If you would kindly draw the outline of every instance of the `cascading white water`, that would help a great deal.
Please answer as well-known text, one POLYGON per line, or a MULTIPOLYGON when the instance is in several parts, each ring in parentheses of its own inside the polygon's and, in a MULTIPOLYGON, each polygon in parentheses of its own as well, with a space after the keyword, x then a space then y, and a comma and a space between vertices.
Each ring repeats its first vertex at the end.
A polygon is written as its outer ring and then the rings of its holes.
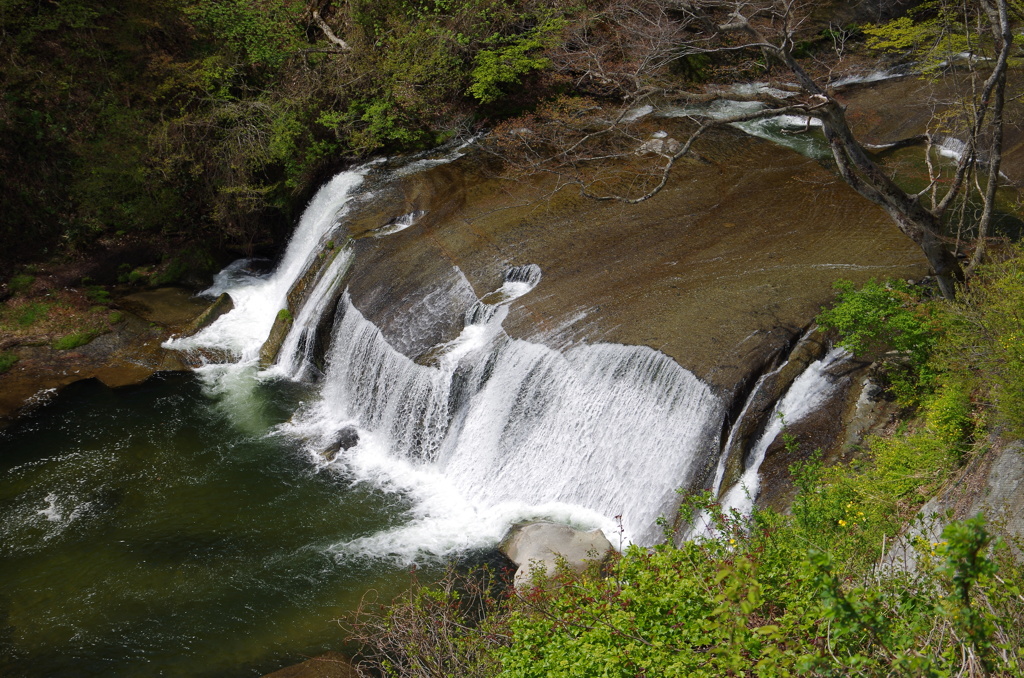
POLYGON ((166 347, 181 350, 208 348, 229 351, 243 364, 255 362, 279 310, 284 308, 288 291, 322 249, 324 238, 339 221, 356 188, 362 183, 370 165, 340 173, 320 188, 305 210, 278 266, 271 275, 257 275, 248 271, 248 260, 240 260, 227 267, 215 277, 213 286, 203 292, 204 296, 216 296, 226 292, 232 299, 235 310, 220 317, 208 327, 193 336, 172 339, 165 343, 166 347))
POLYGON ((502 286, 466 310, 466 326, 459 337, 430 351, 434 366, 421 365, 393 349, 345 295, 319 403, 297 416, 291 429, 314 441, 313 449, 327 447, 336 431, 356 426, 360 442, 335 461, 366 480, 394 482, 417 497, 422 512, 410 523, 390 533, 375 535, 337 548, 348 553, 397 554, 407 558, 493 544, 512 521, 541 517, 556 518, 614 532, 618 515, 629 538, 648 543, 660 536, 655 519, 674 510, 675 489, 685 483, 698 462, 717 451, 722 404, 706 385, 663 354, 648 348, 608 344, 580 345, 561 353, 538 344, 509 338, 500 328, 510 302, 536 286, 541 270, 532 266, 510 269, 502 286))
POLYGON ((796 423, 819 408, 821 404, 831 396, 837 386, 834 378, 829 375, 829 369, 850 357, 849 351, 836 346, 823 358, 813 363, 795 380, 784 396, 776 405, 762 435, 748 453, 744 471, 740 478, 721 499, 723 509, 736 511, 741 515, 749 515, 760 490, 759 470, 768 449, 787 425, 796 423))
POLYGON ((317 330, 320 319, 327 313, 332 302, 336 303, 338 290, 354 258, 351 243, 347 243, 321 274, 297 316, 279 351, 279 359, 276 366, 278 372, 292 379, 301 379, 307 377, 312 365, 316 344, 314 336, 317 330))

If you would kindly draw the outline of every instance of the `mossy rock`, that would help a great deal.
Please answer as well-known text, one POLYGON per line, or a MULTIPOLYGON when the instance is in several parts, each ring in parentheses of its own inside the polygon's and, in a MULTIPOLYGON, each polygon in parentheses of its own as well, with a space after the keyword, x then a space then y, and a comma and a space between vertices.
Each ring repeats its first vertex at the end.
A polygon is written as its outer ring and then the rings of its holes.
POLYGON ((271 366, 276 359, 283 343, 293 323, 293 318, 291 313, 286 309, 281 310, 285 312, 279 312, 267 339, 262 346, 260 350, 260 364, 261 368, 265 369, 271 366))
POLYGON ((225 292, 220 295, 209 307, 194 320, 189 325, 184 332, 184 336, 190 336, 197 333, 210 325, 223 315, 234 309, 233 299, 225 292))

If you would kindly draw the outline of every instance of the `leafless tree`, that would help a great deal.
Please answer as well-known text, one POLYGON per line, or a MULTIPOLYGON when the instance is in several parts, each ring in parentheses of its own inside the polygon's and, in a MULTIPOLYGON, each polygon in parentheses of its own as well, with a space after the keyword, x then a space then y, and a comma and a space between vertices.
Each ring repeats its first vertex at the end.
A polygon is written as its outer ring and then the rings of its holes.
POLYGON ((1013 46, 1009 0, 951 0, 966 23, 954 29, 969 31, 978 48, 988 46, 993 56, 980 60, 968 56, 975 84, 961 95, 963 151, 940 193, 938 172, 924 191, 912 193, 899 186, 852 131, 843 105, 816 65, 798 57, 798 46, 808 30, 808 2, 797 0, 649 0, 634 4, 610 0, 574 27, 552 58, 555 68, 578 87, 597 97, 615 97, 625 104, 613 115, 596 100, 565 99, 498 128, 489 147, 518 172, 545 172, 558 178, 561 185, 573 184, 591 198, 635 203, 650 199, 664 188, 675 165, 693 155, 693 143, 711 128, 743 121, 793 114, 818 121, 840 177, 863 197, 880 206, 907 237, 921 247, 945 297, 951 298, 966 272, 942 231, 943 217, 970 189, 972 175, 981 188, 983 208, 972 268, 982 259, 999 183, 1007 65, 1013 46), (743 96, 720 86, 695 94, 672 90, 669 67, 687 59, 718 57, 752 55, 773 71, 764 86, 747 88, 743 96), (728 117, 702 118, 685 141, 651 138, 651 124, 639 116, 638 107, 653 94, 694 103, 722 98, 756 101, 760 107, 728 117))

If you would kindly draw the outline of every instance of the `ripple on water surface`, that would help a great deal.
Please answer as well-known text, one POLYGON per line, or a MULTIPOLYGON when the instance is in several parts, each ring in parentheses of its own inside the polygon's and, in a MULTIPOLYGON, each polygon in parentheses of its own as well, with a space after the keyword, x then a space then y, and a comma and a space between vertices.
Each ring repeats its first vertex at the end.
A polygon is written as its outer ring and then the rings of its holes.
POLYGON ((401 568, 371 561, 339 558, 331 546, 397 526, 408 520, 409 501, 312 465, 291 437, 266 434, 292 411, 303 391, 293 383, 259 383, 249 395, 265 430, 234 426, 227 412, 193 375, 161 375, 140 386, 113 391, 93 381, 73 385, 47 406, 0 434, 0 597, 0 674, 7 676, 52 676, 259 675, 308 654, 339 646, 343 640, 334 620, 344 615, 370 587, 385 594, 407 579, 401 568))

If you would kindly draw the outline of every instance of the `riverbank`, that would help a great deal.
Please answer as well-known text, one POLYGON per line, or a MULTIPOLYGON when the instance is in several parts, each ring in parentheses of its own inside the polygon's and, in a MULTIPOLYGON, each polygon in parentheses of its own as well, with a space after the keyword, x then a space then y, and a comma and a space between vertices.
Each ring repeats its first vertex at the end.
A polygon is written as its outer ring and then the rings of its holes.
POLYGON ((163 349, 160 343, 184 328, 209 305, 185 288, 160 288, 149 290, 119 289, 87 284, 74 287, 67 284, 59 268, 37 267, 10 279, 3 289, 4 297, 0 312, 0 428, 8 425, 18 417, 50 399, 64 386, 85 379, 97 379, 110 388, 140 383, 158 371, 177 371, 187 369, 176 353, 163 349))

